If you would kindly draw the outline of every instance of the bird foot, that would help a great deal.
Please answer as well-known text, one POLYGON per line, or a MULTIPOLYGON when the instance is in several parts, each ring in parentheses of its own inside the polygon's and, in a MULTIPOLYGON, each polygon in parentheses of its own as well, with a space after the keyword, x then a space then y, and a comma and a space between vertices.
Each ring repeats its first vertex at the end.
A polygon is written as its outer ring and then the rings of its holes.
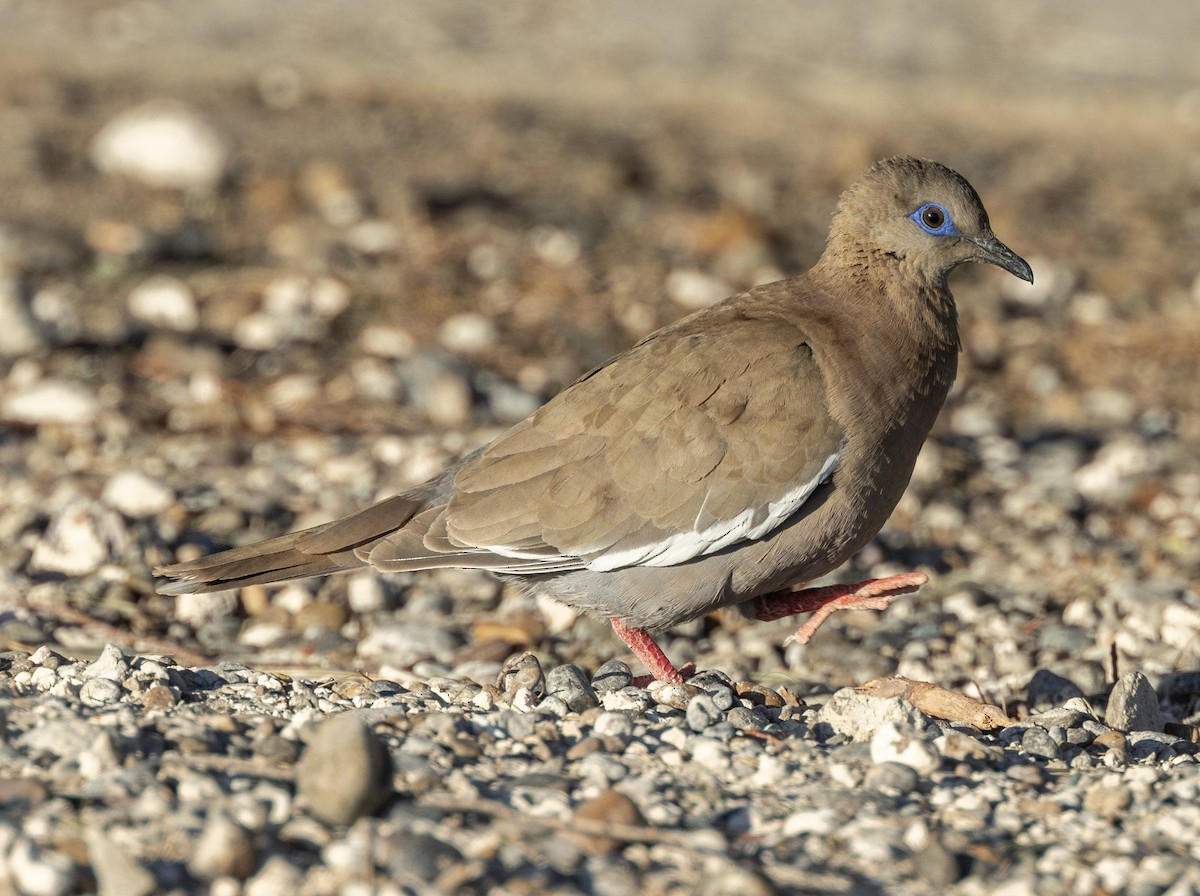
POLYGON ((611 623, 614 630, 639 659, 647 666, 650 674, 635 677, 633 682, 636 687, 643 687, 655 680, 681 684, 696 673, 694 664, 689 663, 678 669, 673 665, 650 635, 643 629, 630 627, 620 619, 612 618, 611 623))
POLYGON ((854 583, 771 593, 756 598, 752 609, 754 618, 763 621, 769 621, 800 613, 811 612, 811 616, 787 641, 807 644, 819 628, 833 613, 848 609, 869 609, 884 610, 899 596, 913 592, 929 580, 924 573, 907 573, 900 575, 854 583))

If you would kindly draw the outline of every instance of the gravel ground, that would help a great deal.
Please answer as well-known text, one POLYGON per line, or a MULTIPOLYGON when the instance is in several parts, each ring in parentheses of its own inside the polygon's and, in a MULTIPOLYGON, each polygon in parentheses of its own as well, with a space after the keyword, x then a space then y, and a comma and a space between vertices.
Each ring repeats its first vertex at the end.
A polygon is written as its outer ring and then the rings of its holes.
POLYGON ((1200 26, 1193 4, 1165 2, 1152 22, 1102 2, 1081 22, 1021 0, 992 19, 921 3, 899 18, 844 4, 801 17, 792 6, 665 3, 658 19, 630 0, 595 12, 550 3, 357 5, 354 16, 325 5, 8 2, 0 9, 0 379, 0 893, 541 893, 1200 894, 1200 464, 1200 71, 1189 41, 1200 26), (662 639, 669 657, 707 670, 688 686, 633 688, 623 647, 606 626, 466 572, 342 578, 171 599, 153 595, 150 566, 324 521, 423 480, 524 415, 587 369, 665 322, 734 291, 806 268, 819 253, 836 194, 875 158, 898 152, 928 155, 961 170, 983 194, 998 235, 1035 265, 1034 288, 982 270, 955 275, 966 347, 960 381, 890 525, 841 575, 848 579, 924 568, 932 583, 884 613, 839 613, 808 646, 784 646, 795 621, 753 625, 732 614, 697 620, 662 639))

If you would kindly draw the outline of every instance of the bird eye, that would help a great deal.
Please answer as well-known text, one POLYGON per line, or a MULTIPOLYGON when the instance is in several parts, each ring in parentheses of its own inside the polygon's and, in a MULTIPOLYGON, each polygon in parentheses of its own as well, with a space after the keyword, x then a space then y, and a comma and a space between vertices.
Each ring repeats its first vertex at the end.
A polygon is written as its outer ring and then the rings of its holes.
POLYGON ((925 203, 908 217, 917 222, 927 233, 936 236, 942 236, 957 237, 959 233, 945 208, 935 203, 925 203))

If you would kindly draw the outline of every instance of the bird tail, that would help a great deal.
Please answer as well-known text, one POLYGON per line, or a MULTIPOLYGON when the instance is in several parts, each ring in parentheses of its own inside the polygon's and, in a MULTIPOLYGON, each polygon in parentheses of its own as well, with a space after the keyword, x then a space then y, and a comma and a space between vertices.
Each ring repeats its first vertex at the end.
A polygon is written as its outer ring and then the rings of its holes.
POLYGON ((169 595, 215 591, 334 573, 366 565, 365 555, 373 544, 405 526, 429 499, 428 489, 420 488, 385 500, 343 519, 254 544, 225 551, 191 561, 157 567, 153 574, 171 580, 156 587, 160 594, 169 595))

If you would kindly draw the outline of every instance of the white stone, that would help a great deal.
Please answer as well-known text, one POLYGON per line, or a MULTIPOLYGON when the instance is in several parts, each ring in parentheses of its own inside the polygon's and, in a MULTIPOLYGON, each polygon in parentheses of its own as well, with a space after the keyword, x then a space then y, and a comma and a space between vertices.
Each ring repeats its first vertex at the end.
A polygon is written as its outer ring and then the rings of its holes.
POLYGON ((372 572, 352 574, 347 581, 347 597, 349 608, 353 614, 364 614, 380 610, 385 608, 385 593, 383 585, 377 573, 372 572))
POLYGON ((416 341, 410 333, 398 327, 375 324, 364 327, 359 338, 359 345, 363 351, 382 358, 395 359, 402 359, 410 357, 416 348, 416 341))
POLYGON ((130 314, 136 319, 151 326, 182 332, 193 332, 199 324, 199 313, 194 295, 187 285, 174 277, 156 276, 146 280, 133 289, 129 295, 127 306, 130 314))
POLYGON ((860 693, 850 688, 844 688, 834 693, 817 713, 814 726, 819 736, 824 728, 858 742, 872 740, 878 731, 889 723, 913 730, 921 730, 930 723, 930 719, 909 702, 899 697, 878 697, 860 693))
POLYGON ((495 327, 491 320, 482 314, 472 313, 461 313, 450 317, 442 325, 439 332, 439 339, 444 346, 452 351, 468 354, 474 354, 489 349, 495 344, 496 338, 495 327))
POLYGON ((839 822, 836 811, 831 808, 801 810, 793 813, 783 821, 782 830, 783 836, 788 837, 804 834, 817 834, 821 835, 830 833, 838 826, 839 822))
POLYGON ((72 890, 75 880, 75 864, 64 854, 43 849, 24 837, 17 839, 8 856, 8 870, 18 891, 26 896, 64 896, 72 890))
POLYGON ((7 422, 31 425, 58 424, 63 425, 84 425, 92 423, 101 411, 100 401, 91 392, 76 384, 65 381, 46 379, 25 387, 6 397, 0 407, 0 414, 7 422))
POLYGON ((116 474, 107 481, 101 500, 128 517, 150 517, 165 511, 173 504, 175 497, 174 492, 162 482, 138 471, 128 470, 116 474))
POLYGON ((229 617, 237 610, 238 600, 235 590, 224 590, 212 592, 179 594, 175 599, 174 614, 176 619, 192 627, 198 627, 213 621, 229 617))
POLYGON ((565 268, 577 261, 581 250, 580 240, 575 234, 556 227, 546 225, 535 227, 530 233, 530 242, 534 251, 543 261, 560 268, 565 268))
POLYGON ((929 775, 941 765, 941 758, 934 746, 919 733, 910 729, 903 729, 893 721, 881 726, 872 739, 870 749, 872 761, 876 763, 894 762, 909 766, 923 776, 929 775))
POLYGON ((94 572, 115 553, 119 553, 127 533, 119 517, 111 511, 83 497, 69 502, 53 515, 44 535, 35 546, 29 563, 36 569, 71 576, 81 576, 94 572))
POLYGON ((120 113, 106 124, 92 141, 91 160, 102 172, 127 176, 150 186, 183 189, 212 189, 218 185, 225 172, 229 157, 229 150, 224 139, 212 126, 190 107, 175 102, 153 101, 120 113))

